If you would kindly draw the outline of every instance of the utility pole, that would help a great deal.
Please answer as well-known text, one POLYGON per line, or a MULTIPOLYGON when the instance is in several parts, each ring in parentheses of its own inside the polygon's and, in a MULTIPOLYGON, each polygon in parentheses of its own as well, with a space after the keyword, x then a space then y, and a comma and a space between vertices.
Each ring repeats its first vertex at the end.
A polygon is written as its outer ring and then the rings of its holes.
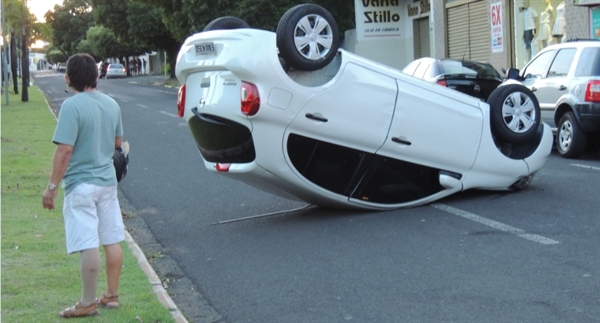
MULTIPOLYGON (((23 20, 22 31, 22 71, 21 75, 22 81, 22 95, 21 102, 28 102, 29 100, 28 94, 29 80, 29 60, 28 43, 29 39, 28 30, 28 15, 24 14, 23 20)), ((23 0, 24 13, 29 13, 27 6, 27 0, 23 0)))

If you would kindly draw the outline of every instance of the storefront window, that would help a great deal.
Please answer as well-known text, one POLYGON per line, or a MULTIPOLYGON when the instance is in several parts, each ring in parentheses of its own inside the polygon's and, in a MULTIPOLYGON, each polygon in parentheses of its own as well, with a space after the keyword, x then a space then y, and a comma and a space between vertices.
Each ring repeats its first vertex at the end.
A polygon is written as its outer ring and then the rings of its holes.
POLYGON ((514 0, 514 35, 515 61, 518 68, 521 68, 542 49, 551 44, 562 42, 566 40, 565 31, 566 27, 565 10, 565 2, 561 0, 514 0))

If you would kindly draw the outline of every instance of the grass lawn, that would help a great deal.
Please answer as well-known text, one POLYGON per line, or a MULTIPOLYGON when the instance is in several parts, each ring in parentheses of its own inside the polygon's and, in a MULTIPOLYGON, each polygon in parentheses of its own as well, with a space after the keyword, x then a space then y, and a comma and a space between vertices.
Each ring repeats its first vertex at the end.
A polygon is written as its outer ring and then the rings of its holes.
MULTIPOLYGON (((74 304, 81 297, 81 283, 79 271, 79 254, 67 255, 66 251, 62 213, 63 192, 61 188, 56 201, 56 209, 51 211, 42 208, 42 194, 47 184, 52 164, 52 158, 55 146, 51 141, 56 123, 54 116, 49 109, 43 95, 36 86, 29 87, 29 102, 22 103, 20 95, 9 94, 9 105, 5 106, 5 95, 1 97, 1 285, 1 321, 6 322, 65 322, 58 315, 59 311, 74 304)), ((119 292, 121 307, 115 310, 99 309, 100 316, 76 320, 80 322, 174 322, 170 312, 158 301, 146 276, 138 265, 127 244, 123 241, 124 261, 119 292)), ((99 297, 106 284, 104 273, 101 273, 98 288, 99 297)))

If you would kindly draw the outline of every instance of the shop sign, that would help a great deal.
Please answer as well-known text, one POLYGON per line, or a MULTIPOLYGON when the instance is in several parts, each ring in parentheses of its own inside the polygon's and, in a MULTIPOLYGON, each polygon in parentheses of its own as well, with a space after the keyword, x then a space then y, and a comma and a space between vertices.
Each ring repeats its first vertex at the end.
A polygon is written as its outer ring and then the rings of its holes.
POLYGON ((590 12, 591 38, 600 40, 600 7, 591 8, 590 12))
POLYGON ((425 16, 423 15, 428 15, 431 9, 430 2, 429 0, 421 0, 420 3, 416 4, 408 4, 407 7, 408 13, 408 17, 416 17, 414 18, 425 16))
POLYGON ((385 37, 401 37, 401 23, 400 18, 402 13, 399 0, 355 0, 355 15, 357 35, 357 40, 362 40, 370 38, 385 37))
POLYGON ((496 53, 504 51, 503 40, 503 25, 502 18, 503 20, 502 9, 502 2, 491 3, 490 11, 491 17, 490 16, 491 26, 491 38, 492 52, 496 53))
POLYGON ((600 5, 600 0, 574 0, 573 4, 577 6, 585 6, 596 5, 600 5))

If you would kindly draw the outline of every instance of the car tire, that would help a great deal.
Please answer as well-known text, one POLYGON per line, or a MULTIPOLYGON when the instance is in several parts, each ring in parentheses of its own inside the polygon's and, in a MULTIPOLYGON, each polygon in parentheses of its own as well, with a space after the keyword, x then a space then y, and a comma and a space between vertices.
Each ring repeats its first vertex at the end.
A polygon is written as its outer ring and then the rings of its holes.
POLYGON ((336 22, 332 15, 324 8, 318 5, 306 3, 298 5, 290 9, 283 15, 278 24, 276 32, 276 41, 281 57, 291 66, 300 70, 312 71, 320 69, 327 65, 333 60, 337 53, 340 43, 338 27, 336 22))
POLYGON ((243 20, 239 18, 231 16, 225 16, 223 17, 217 18, 213 20, 207 24, 203 31, 222 30, 238 29, 245 28, 250 28, 249 24, 243 20))
POLYGON ((540 123, 541 112, 539 102, 531 90, 524 86, 519 84, 510 84, 505 86, 501 86, 495 89, 490 95, 487 102, 490 106, 490 118, 492 133, 499 139, 511 143, 522 143, 534 139, 540 123))
POLYGON ((581 128, 573 113, 574 112, 567 112, 561 117, 557 127, 556 142, 557 150, 562 157, 567 158, 579 158, 585 149, 586 146, 587 136, 581 128))

